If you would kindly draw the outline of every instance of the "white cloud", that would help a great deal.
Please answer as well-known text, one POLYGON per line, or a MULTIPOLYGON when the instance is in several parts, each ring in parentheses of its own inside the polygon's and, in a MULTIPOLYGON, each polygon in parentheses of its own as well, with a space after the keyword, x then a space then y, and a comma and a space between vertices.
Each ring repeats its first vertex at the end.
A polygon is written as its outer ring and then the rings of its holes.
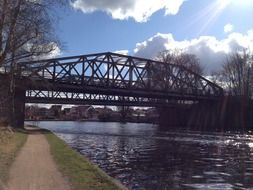
POLYGON ((164 34, 158 33, 152 37, 141 43, 137 43, 134 52, 136 56, 144 57, 153 59, 157 56, 159 52, 166 50, 181 50, 187 53, 194 54, 200 59, 200 63, 204 66, 207 72, 215 71, 219 70, 226 57, 229 53, 237 50, 241 50, 245 48, 253 49, 253 30, 246 32, 246 35, 239 33, 232 33, 228 35, 225 39, 218 40, 215 36, 201 36, 201 37, 189 40, 179 41, 175 40, 172 34, 164 34))
POLYGON ((118 51, 114 51, 114 53, 123 54, 124 55, 128 55, 129 51, 127 50, 116 50, 118 51))
POLYGON ((229 33, 233 31, 234 27, 232 24, 229 23, 224 26, 224 31, 225 33, 229 33))
POLYGON ((165 11, 165 15, 169 15, 169 14, 173 15, 177 14, 181 6, 185 0, 155 0, 157 1, 151 0, 125 0, 121 1, 117 0, 74 0, 71 4, 74 9, 80 10, 85 13, 91 13, 97 11, 102 11, 107 13, 111 15, 113 19, 118 19, 122 20, 126 19, 131 18, 138 22, 146 22, 152 14, 162 9, 166 10, 165 11))
POLYGON ((42 53, 39 55, 34 55, 32 58, 36 60, 41 59, 49 59, 54 58, 61 55, 62 53, 60 48, 58 44, 54 42, 51 42, 47 44, 38 45, 29 43, 24 45, 24 50, 28 52, 43 52, 51 50, 49 53, 42 53))
POLYGON ((62 53, 60 48, 57 44, 54 49, 54 50, 49 53, 48 58, 54 58, 61 55, 62 53))
POLYGON ((61 55, 62 53, 60 48, 56 43, 52 42, 53 43, 49 43, 48 45, 53 47, 53 50, 49 53, 41 55, 38 57, 35 58, 38 59, 50 59, 55 58, 61 55))

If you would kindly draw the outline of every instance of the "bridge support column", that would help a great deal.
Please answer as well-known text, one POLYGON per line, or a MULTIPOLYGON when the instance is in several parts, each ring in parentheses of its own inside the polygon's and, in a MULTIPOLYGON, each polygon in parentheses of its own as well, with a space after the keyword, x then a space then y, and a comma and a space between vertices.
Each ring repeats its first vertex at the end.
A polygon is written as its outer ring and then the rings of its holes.
POLYGON ((184 106, 176 104, 168 107, 161 107, 157 108, 159 115, 159 123, 161 128, 164 129, 175 128, 182 127, 186 127, 187 122, 186 118, 187 108, 188 110, 187 106, 184 106))
POLYGON ((191 106, 188 117, 187 126, 195 130, 214 131, 221 130, 221 114, 220 112, 221 106, 219 101, 204 101, 200 102, 191 106))
POLYGON ((252 132, 253 126, 253 119, 252 115, 253 109, 253 101, 249 99, 245 99, 245 97, 241 96, 224 96, 220 103, 221 105, 221 112, 220 110, 221 116, 221 125, 223 130, 235 130, 244 131, 251 130, 252 132))
POLYGON ((25 89, 22 88, 22 84, 19 84, 19 81, 16 81, 17 85, 16 83, 14 90, 10 91, 10 83, 9 76, 0 76, 0 118, 3 120, 7 121, 9 125, 13 127, 22 128, 24 125, 25 104, 25 89))
POLYGON ((190 105, 188 104, 176 104, 172 107, 173 106, 169 107, 158 108, 158 111, 160 115, 160 126, 165 129, 173 128, 189 128, 195 130, 206 130, 204 131, 220 130, 221 122, 220 103, 211 101, 211 102, 207 101, 203 101, 195 104, 190 105))

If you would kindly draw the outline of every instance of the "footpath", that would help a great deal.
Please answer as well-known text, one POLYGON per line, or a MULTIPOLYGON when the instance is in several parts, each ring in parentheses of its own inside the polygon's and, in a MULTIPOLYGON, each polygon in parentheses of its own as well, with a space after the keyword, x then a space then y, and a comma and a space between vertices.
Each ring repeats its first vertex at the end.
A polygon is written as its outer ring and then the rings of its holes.
POLYGON ((65 179, 59 171, 50 153, 50 148, 46 138, 43 134, 37 133, 32 133, 28 135, 27 141, 19 153, 10 170, 9 182, 8 182, 6 190, 71 190, 67 180, 65 179))

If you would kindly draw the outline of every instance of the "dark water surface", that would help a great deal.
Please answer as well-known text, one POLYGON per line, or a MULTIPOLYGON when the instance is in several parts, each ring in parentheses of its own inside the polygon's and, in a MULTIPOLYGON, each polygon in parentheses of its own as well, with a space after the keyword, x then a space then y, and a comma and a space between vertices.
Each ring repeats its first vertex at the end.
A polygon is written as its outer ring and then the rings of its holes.
POLYGON ((150 190, 193 189, 218 189, 222 190, 237 189, 253 189, 253 135, 206 133, 179 131, 160 131, 156 125, 126 123, 128 124, 114 123, 84 122, 39 122, 38 126, 49 129, 55 133, 72 147, 95 163, 111 176, 117 178, 130 189, 135 190, 150 190))

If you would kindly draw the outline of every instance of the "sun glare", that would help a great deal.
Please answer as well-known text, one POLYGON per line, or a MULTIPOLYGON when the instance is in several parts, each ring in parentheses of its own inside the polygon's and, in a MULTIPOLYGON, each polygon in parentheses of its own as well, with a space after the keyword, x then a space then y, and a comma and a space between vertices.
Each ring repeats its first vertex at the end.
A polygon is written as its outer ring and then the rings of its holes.
POLYGON ((251 0, 217 0, 216 3, 218 7, 218 9, 223 10, 221 9, 225 9, 227 6, 231 5, 240 6, 247 6, 251 4, 253 4, 253 1, 251 0))
POLYGON ((248 5, 253 3, 253 1, 251 0, 234 0, 234 2, 242 5, 248 5))
POLYGON ((219 10, 223 10, 224 9, 233 2, 231 1, 233 0, 217 0, 216 3, 217 3, 217 7, 219 10))

